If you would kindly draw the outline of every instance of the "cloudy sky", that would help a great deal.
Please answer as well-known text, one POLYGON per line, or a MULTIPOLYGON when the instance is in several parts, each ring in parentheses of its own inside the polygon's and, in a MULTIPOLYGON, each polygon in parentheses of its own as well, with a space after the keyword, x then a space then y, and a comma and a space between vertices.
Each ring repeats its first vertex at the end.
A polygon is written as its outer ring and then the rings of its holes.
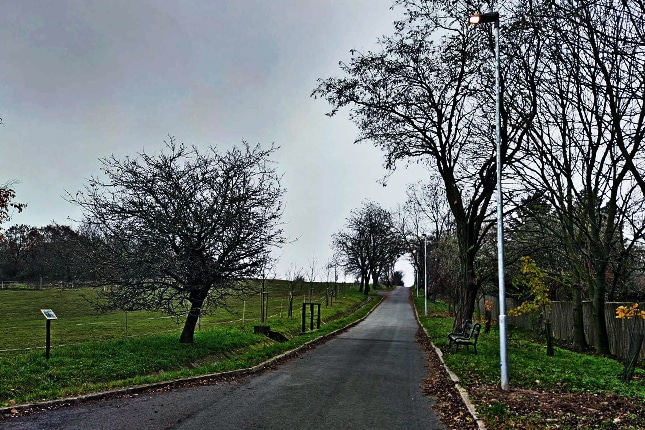
POLYGON ((369 198, 389 209, 404 201, 406 184, 416 181, 424 172, 400 167, 385 187, 376 182, 385 175, 380 151, 367 144, 353 145, 357 130, 344 112, 333 118, 325 117, 330 105, 309 96, 318 78, 338 75, 338 61, 349 59, 349 49, 372 50, 379 35, 389 34, 399 11, 390 9, 391 0, 109 0, 8 0, 0 1, 0 115, 5 123, 0 130, 0 183, 16 180, 17 200, 29 205, 8 224, 45 225, 52 222, 67 224, 82 217, 79 209, 64 201, 63 194, 80 190, 88 176, 99 173, 99 157, 133 155, 141 151, 156 153, 170 134, 182 142, 204 148, 210 145, 226 148, 244 141, 268 145, 274 143, 281 147, 276 156, 287 192, 284 218, 287 237, 296 241, 279 251, 281 272, 293 266, 307 268, 314 258, 319 268, 331 257, 330 236, 341 229, 350 211, 369 198))

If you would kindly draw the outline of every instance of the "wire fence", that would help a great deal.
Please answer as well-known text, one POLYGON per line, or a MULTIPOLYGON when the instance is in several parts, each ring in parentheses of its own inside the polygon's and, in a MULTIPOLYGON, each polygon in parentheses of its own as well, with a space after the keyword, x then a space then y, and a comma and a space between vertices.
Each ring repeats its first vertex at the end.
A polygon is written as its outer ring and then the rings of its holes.
MULTIPOLYGON (((346 297, 348 286, 341 284, 327 286, 329 287, 303 288, 295 293, 285 295, 283 289, 277 292, 265 291, 266 300, 259 294, 235 302, 225 308, 212 310, 206 309, 198 321, 196 331, 227 327, 234 328, 246 328, 261 324, 268 324, 277 320, 292 319, 295 325, 302 317, 302 302, 321 302, 321 324, 327 324, 329 320, 341 317, 356 309, 356 296, 346 297)), ((61 317, 52 324, 52 348, 79 345, 94 341, 100 341, 142 337, 165 334, 180 333, 187 314, 171 316, 141 311, 133 312, 115 311, 107 314, 73 317, 61 317), (68 340, 56 342, 55 338, 68 340)), ((42 316, 35 317, 26 322, 13 314, 18 323, 10 324, 13 316, 9 311, 0 316, 0 329, 9 335, 0 340, 0 354, 25 353, 46 348, 42 316), (9 345, 8 338, 17 338, 13 344, 9 345)), ((24 284, 19 284, 16 289, 25 289, 24 284)), ((8 283, 0 283, 5 289, 8 283)))

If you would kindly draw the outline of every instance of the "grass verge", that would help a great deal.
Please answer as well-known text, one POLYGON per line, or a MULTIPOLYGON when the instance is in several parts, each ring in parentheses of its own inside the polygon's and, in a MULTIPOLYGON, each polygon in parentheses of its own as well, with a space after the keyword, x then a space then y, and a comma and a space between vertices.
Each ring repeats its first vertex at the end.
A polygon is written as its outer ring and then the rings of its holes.
POLYGON ((500 374, 499 333, 495 325, 487 335, 482 331, 477 344, 478 355, 461 347, 458 353, 449 352, 447 334, 451 332, 454 319, 448 312, 448 307, 441 303, 428 303, 428 317, 423 316, 424 305, 423 298, 416 298, 415 303, 422 323, 435 346, 441 349, 447 366, 457 375, 475 403, 478 413, 486 422, 489 429, 522 428, 645 428, 645 416, 638 416, 644 409, 639 411, 621 410, 634 405, 642 405, 645 401, 645 371, 638 367, 630 384, 619 380, 624 366, 617 361, 607 357, 579 353, 556 347, 554 356, 546 356, 546 344, 540 336, 518 328, 508 327, 508 357, 511 397, 526 397, 527 406, 537 399, 552 401, 554 418, 544 409, 528 413, 521 412, 522 404, 518 401, 511 406, 499 388, 500 374), (560 419, 556 415, 563 417, 569 412, 565 407, 568 401, 575 403, 588 398, 589 417, 583 417, 578 409, 570 411, 573 416, 560 419), (614 412, 614 416, 602 417, 593 404, 600 404, 613 401, 617 405, 626 405, 605 409, 614 412), (588 427, 582 423, 593 423, 588 427), (515 405, 520 411, 512 410, 515 405))

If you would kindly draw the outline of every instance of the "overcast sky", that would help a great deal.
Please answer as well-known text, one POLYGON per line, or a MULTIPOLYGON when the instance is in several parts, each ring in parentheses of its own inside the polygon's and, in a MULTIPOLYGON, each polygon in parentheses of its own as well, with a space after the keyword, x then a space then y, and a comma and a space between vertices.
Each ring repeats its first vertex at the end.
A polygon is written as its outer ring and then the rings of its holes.
POLYGON ((318 79, 338 75, 338 61, 349 59, 349 49, 372 50, 378 37, 391 32, 399 11, 390 9, 391 0, 223 0, 214 1, 110 0, 0 0, 0 114, 5 125, 0 128, 0 183, 16 180, 17 201, 29 204, 23 214, 15 214, 10 224, 46 225, 52 222, 67 224, 82 217, 79 209, 64 201, 63 194, 81 189, 87 177, 99 172, 99 157, 133 155, 143 150, 153 154, 162 149, 167 135, 174 135, 178 141, 204 148, 210 145, 225 148, 245 141, 281 147, 276 156, 287 192, 284 219, 287 237, 296 241, 278 252, 281 272, 292 266, 308 268, 314 258, 319 268, 331 257, 330 235, 343 228, 347 215, 369 198, 390 209, 405 201, 405 185, 421 178, 423 171, 399 168, 385 188, 377 182, 385 175, 380 151, 369 144, 353 145, 358 131, 345 112, 333 118, 325 117, 329 104, 309 97, 318 79))

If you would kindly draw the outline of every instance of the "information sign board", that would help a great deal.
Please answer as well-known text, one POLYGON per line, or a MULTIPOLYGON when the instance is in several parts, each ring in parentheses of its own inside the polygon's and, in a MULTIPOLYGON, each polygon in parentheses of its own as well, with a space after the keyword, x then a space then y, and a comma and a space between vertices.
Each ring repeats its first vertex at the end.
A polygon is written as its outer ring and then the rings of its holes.
POLYGON ((47 320, 56 320, 57 318, 53 310, 49 309, 41 309, 42 314, 44 315, 47 320))

